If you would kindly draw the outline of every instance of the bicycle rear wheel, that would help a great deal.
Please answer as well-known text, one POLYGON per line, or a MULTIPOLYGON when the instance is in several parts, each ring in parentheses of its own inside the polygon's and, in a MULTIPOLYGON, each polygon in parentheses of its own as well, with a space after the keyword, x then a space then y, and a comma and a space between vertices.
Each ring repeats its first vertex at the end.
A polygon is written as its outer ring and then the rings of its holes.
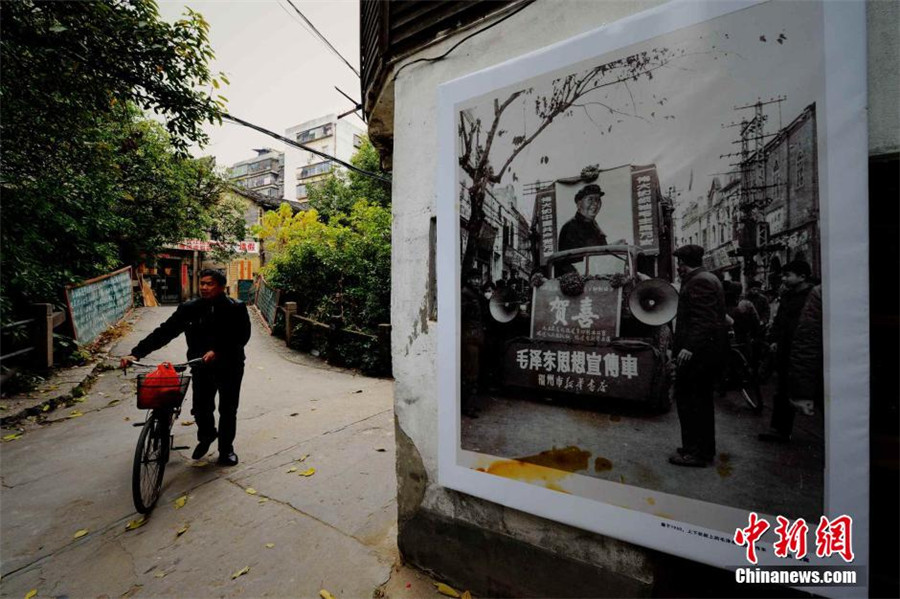
POLYGON ((165 467, 168 460, 169 439, 168 418, 158 410, 153 410, 147 419, 140 433, 134 457, 132 479, 132 487, 133 501, 136 509, 139 513, 146 514, 152 510, 156 503, 160 494, 165 467))
POLYGON ((756 376, 748 361, 739 350, 732 348, 731 353, 731 374, 743 400, 756 412, 762 411, 763 405, 761 390, 756 376))

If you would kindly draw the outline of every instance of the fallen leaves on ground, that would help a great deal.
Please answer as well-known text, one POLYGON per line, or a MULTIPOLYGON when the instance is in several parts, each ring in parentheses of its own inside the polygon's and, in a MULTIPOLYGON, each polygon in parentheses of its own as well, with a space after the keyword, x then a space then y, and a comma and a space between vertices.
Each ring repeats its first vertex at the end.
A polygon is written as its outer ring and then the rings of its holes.
POLYGON ((5 435, 2 439, 3 442, 8 442, 16 440, 22 437, 24 433, 20 432, 16 433, 5 435))
POLYGON ((462 595, 461 599, 472 599, 471 593, 467 590, 462 595))
POLYGON ((81 529, 74 533, 73 539, 77 539, 82 537, 88 534, 88 529, 81 529))
POLYGON ((293 466, 287 470, 287 473, 292 473, 297 471, 299 469, 295 466, 293 466))
POLYGON ((460 595, 458 591, 447 585, 443 583, 432 583, 435 585, 438 592, 443 595, 459 599, 460 595))
POLYGON ((35 589, 31 589, 24 597, 24 599, 31 599, 36 596, 37 592, 37 590, 35 589))
POLYGON ((324 589, 321 589, 319 593, 321 599, 335 599, 335 597, 328 591, 324 589))
POLYGON ((73 410, 68 417, 69 418, 75 418, 80 417, 84 415, 83 413, 77 410, 73 410))
POLYGON ((309 456, 309 454, 305 454, 296 460, 298 462, 304 462, 309 456))
POLYGON ((114 400, 110 400, 107 405, 109 406, 113 406, 118 404, 122 400, 116 399, 112 399, 114 400))
POLYGON ((246 494, 255 495, 257 494, 257 490, 251 487, 249 487, 245 489, 246 494))
POLYGON ((82 396, 78 397, 73 397, 73 401, 77 403, 82 403, 86 401, 86 397, 82 396))
POLYGON ((176 531, 176 537, 179 537, 185 533, 189 530, 190 526, 189 524, 186 524, 176 531))
POLYGON ((185 506, 185 505, 187 501, 188 497, 187 495, 183 495, 174 501, 174 505, 175 509, 179 509, 185 506))
POLYGON ((316 469, 314 468, 309 468, 309 469, 303 472, 299 473, 299 476, 308 477, 312 476, 316 473, 316 469))
POLYGON ((189 463, 189 467, 200 468, 202 468, 210 465, 210 462, 203 460, 196 460, 189 463))
POLYGON ((135 520, 130 521, 126 526, 127 531, 133 530, 139 528, 143 526, 147 523, 147 519, 145 516, 141 516, 141 517, 135 520))
POLYGON ((167 574, 166 572, 162 571, 158 571, 155 575, 156 578, 164 578, 167 574))
POLYGON ((265 547, 270 549, 275 547, 275 544, 273 543, 267 543, 266 542, 265 547))
POLYGON ((260 504, 268 502, 270 500, 267 498, 263 497, 258 500, 259 505, 260 504))
POLYGON ((248 566, 239 570, 232 574, 232 578, 233 580, 248 573, 250 571, 250 567, 248 566))
POLYGON ((50 410, 50 406, 49 404, 45 404, 42 408, 41 412, 46 412, 50 410))

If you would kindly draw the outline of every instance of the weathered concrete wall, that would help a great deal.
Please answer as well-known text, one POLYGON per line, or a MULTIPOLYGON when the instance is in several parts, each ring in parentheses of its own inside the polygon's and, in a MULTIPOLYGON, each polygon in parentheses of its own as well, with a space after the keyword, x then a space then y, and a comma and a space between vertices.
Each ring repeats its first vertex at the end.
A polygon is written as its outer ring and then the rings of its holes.
MULTIPOLYGON (((653 579, 649 562, 650 551, 571 528, 446 489, 437 484, 437 446, 436 323, 428 320, 428 271, 422 258, 429 255, 430 220, 435 214, 437 155, 437 87, 442 83, 573 36, 658 4, 660 2, 574 2, 575 10, 560 10, 556 2, 537 2, 485 34, 472 37, 440 63, 415 65, 402 70, 395 84, 393 175, 394 246, 392 276, 393 367, 396 381, 395 402, 397 420, 400 546, 408 560, 484 594, 506 595, 532 592, 562 595, 598 595, 604 586, 608 595, 649 595, 653 579), (592 590, 557 587, 555 593, 534 575, 511 581, 509 571, 528 572, 527 562, 545 564, 543 577, 554 578, 564 570, 570 574, 564 580, 583 579, 592 590)), ((452 38, 411 58, 440 55, 458 39, 452 38)))
POLYGON ((890 0, 875 0, 867 3, 868 49, 869 153, 873 156, 900 152, 900 34, 900 3, 890 0))
MULTIPOLYGON (((435 571, 439 577, 465 585, 481 595, 608 596, 635 596, 674 592, 679 584, 693 584, 702 575, 711 586, 716 579, 728 584, 716 571, 623 542, 582 531, 443 488, 437 484, 438 418, 436 345, 437 325, 429 317, 430 238, 431 219, 435 216, 437 157, 437 88, 441 84, 601 26, 662 3, 658 1, 538 1, 486 33, 469 39, 440 62, 421 63, 402 69, 384 105, 394 107, 393 115, 372 114, 380 135, 384 124, 392 120, 393 138, 393 176, 392 341, 397 437, 399 541, 402 554, 415 565, 435 571)), ((885 74, 885 82, 870 86, 870 106, 883 131, 870 135, 871 148, 897 148, 897 3, 883 2, 869 5, 870 20, 877 18, 880 40, 870 40, 870 55, 880 54, 875 72, 885 74)), ((468 30, 405 60, 439 56, 471 30, 468 30)))

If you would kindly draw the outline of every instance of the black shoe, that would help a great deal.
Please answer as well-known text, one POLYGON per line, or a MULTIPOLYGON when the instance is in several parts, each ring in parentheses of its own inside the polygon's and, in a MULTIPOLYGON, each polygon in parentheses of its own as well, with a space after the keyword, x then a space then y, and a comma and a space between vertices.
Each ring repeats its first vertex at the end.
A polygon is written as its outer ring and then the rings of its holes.
POLYGON ((226 466, 234 466, 238 464, 238 456, 232 451, 222 454, 220 454, 216 464, 226 466))
POLYGON ((192 454, 192 459, 198 460, 204 457, 209 451, 211 445, 216 438, 214 435, 211 439, 207 440, 199 441, 192 454))
POLYGON ((709 460, 703 458, 689 453, 685 453, 681 454, 677 453, 668 458, 669 463, 675 465, 689 467, 705 467, 709 465, 709 460))
POLYGON ((771 430, 758 435, 758 440, 766 442, 786 444, 791 442, 791 434, 785 434, 775 430, 771 430))

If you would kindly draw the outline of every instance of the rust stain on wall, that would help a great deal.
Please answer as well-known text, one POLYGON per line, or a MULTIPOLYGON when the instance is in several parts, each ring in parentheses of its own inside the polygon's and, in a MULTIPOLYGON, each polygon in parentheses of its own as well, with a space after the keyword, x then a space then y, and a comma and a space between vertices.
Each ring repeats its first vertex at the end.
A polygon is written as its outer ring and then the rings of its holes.
POLYGON ((553 490, 568 493, 558 483, 570 475, 570 472, 515 460, 501 460, 491 463, 487 468, 476 468, 477 471, 484 472, 506 478, 534 484, 542 484, 546 488, 553 490))
POLYGON ((591 455, 590 452, 585 451, 575 446, 569 446, 564 448, 558 449, 555 447, 550 450, 541 452, 536 455, 519 458, 517 461, 524 462, 568 472, 574 472, 588 469, 588 461, 591 455))
POLYGON ((719 455, 720 462, 716 469, 721 478, 729 477, 733 471, 733 467, 730 461, 730 454, 724 453, 719 455))
MULTIPOLYGON (((602 457, 596 457, 594 464, 594 468, 595 472, 602 472, 612 470, 613 464, 609 459, 602 457)), ((625 483, 624 482, 624 478, 623 476, 621 482, 625 483)))

